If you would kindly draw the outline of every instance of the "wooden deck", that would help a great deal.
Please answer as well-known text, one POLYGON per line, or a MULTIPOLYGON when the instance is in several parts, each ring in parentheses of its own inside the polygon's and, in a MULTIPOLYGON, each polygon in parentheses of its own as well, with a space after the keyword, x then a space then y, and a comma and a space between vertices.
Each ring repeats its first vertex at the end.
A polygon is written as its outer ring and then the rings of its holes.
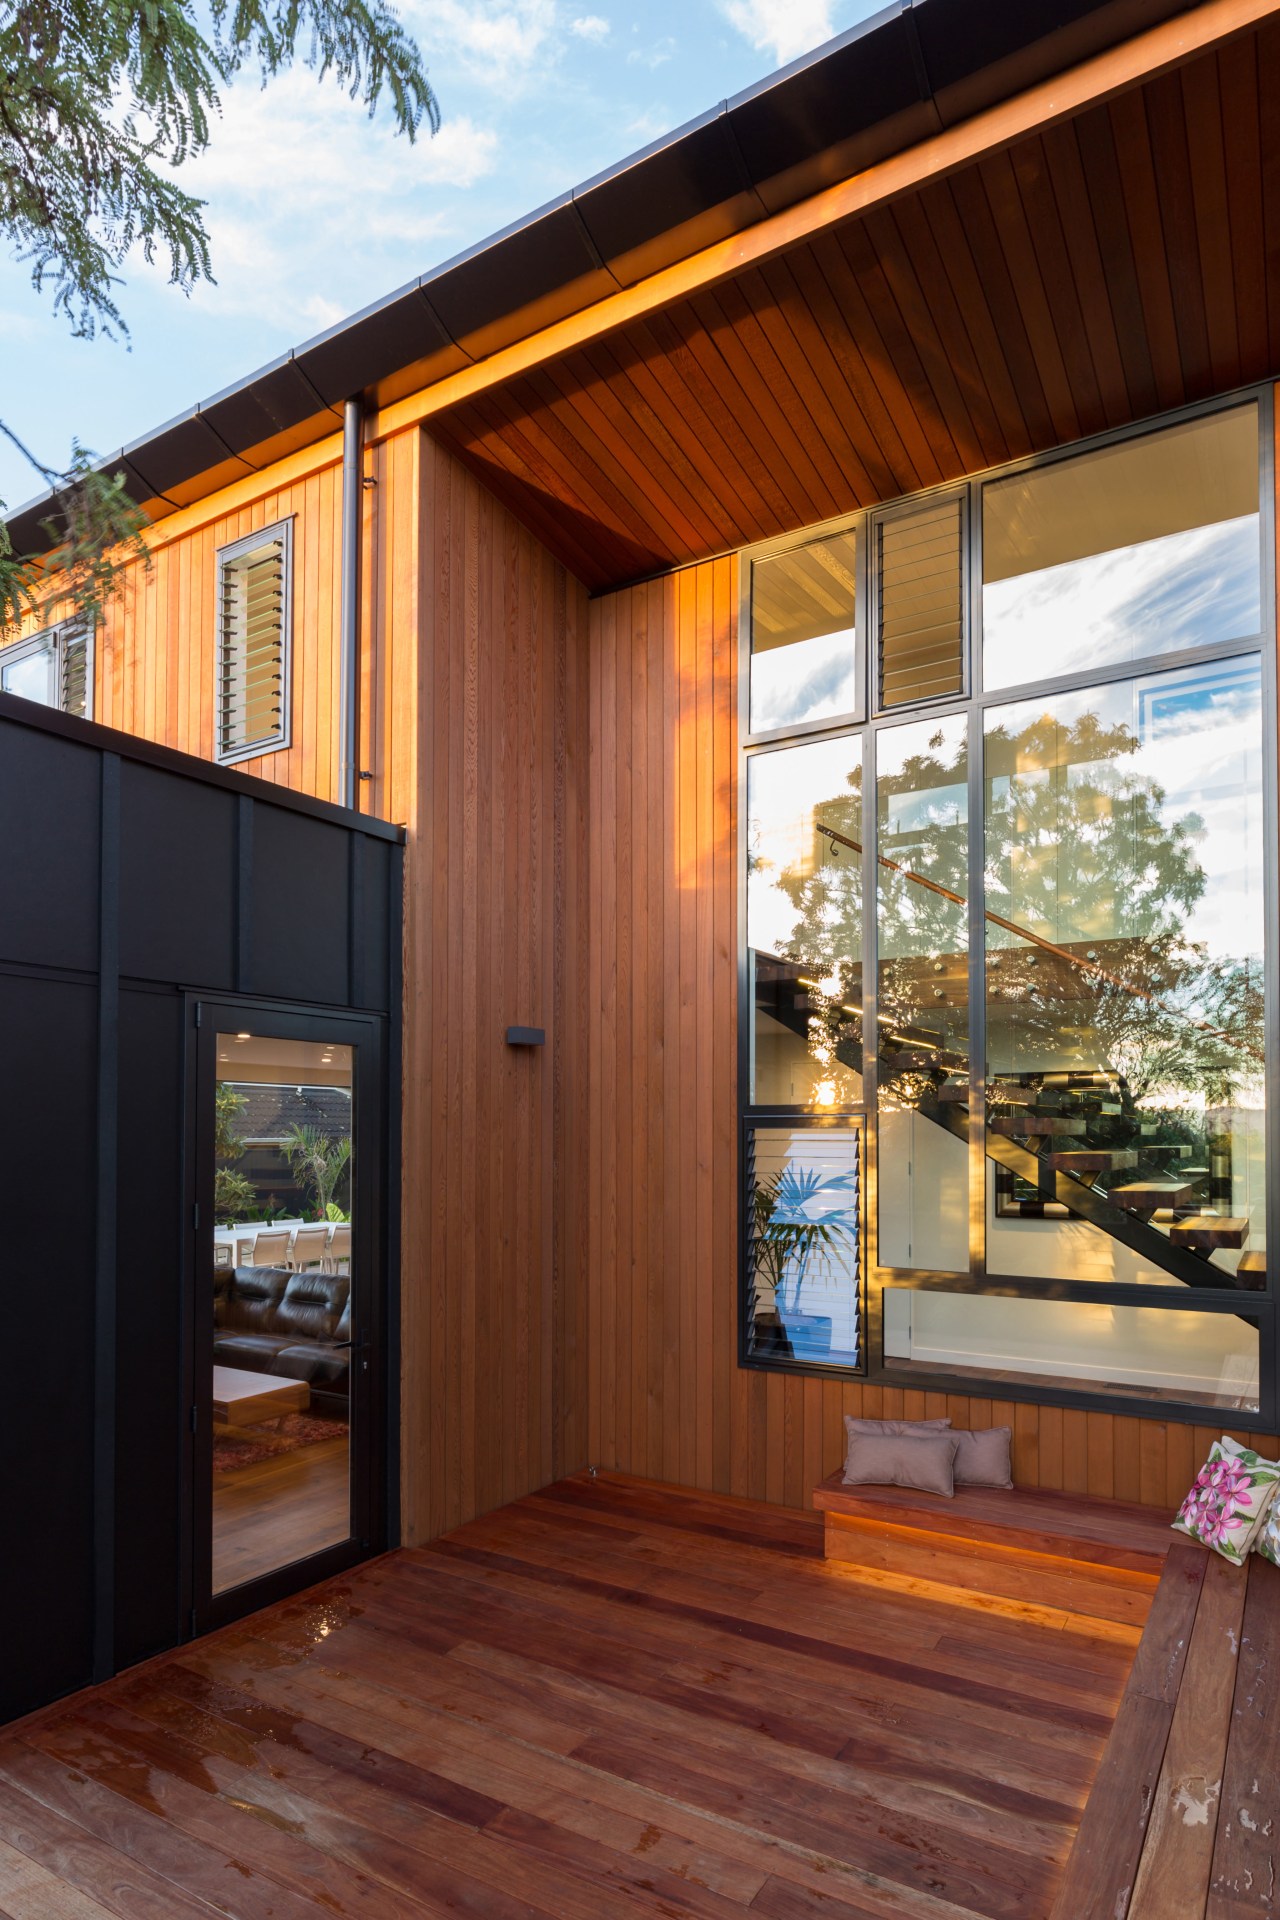
POLYGON ((385 1920, 464 1914, 476 1920, 636 1920, 642 1915, 799 1920, 1044 1920, 1133 1659, 1131 1629, 824 1562, 820 1516, 583 1475, 499 1511, 420 1551, 402 1551, 11 1729, 0 1740, 0 1913, 16 1920, 300 1919, 318 1914, 385 1920))

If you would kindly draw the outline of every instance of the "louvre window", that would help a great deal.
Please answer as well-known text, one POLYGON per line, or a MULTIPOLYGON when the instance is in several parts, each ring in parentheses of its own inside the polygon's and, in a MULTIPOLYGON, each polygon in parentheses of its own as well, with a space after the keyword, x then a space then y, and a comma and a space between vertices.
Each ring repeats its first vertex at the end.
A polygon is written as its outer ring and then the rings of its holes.
POLYGON ((78 620, 68 620, 0 651, 0 689, 83 718, 92 717, 92 628, 78 620))
POLYGON ((89 717, 89 685, 90 641, 88 629, 81 626, 70 626, 64 629, 60 638, 59 657, 59 680, 60 704, 63 712, 81 717, 89 717))
POLYGON ((217 758, 226 761, 257 755, 289 744, 288 698, 291 526, 283 522, 220 551, 218 583, 218 655, 216 697, 217 758))
POLYGON ((953 497, 881 521, 876 529, 879 584, 879 703, 882 709, 962 692, 964 625, 962 544, 963 510, 961 498, 953 497))

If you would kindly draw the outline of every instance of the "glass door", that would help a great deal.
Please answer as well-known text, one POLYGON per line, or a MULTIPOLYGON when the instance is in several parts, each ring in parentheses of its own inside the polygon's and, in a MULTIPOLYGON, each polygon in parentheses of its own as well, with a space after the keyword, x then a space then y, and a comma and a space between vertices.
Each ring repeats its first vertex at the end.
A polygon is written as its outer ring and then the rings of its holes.
POLYGON ((365 1159, 379 1150, 367 1109, 376 1107, 373 1036, 360 1021, 202 1004, 197 1035, 197 1197, 193 1210, 196 1273, 192 1392, 194 1501, 193 1624, 199 1631, 340 1569, 371 1550, 371 1425, 375 1235, 369 1213, 380 1184, 365 1159))

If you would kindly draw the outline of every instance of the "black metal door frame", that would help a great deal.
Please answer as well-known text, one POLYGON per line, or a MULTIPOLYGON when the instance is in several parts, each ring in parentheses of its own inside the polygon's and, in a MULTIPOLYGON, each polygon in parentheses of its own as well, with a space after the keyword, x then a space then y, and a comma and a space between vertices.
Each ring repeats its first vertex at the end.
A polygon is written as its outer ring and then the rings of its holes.
POLYGON ((184 1171, 183 1348, 182 1406, 185 1411, 183 1616, 189 1637, 202 1634, 336 1574, 384 1550, 388 1542, 387 1481, 390 1363, 394 1345, 388 1291, 387 1020, 378 1015, 230 995, 188 993, 184 1171), (214 1132, 217 1034, 247 1029, 266 1038, 332 1042, 353 1048, 353 1235, 351 1265, 355 1338, 351 1359, 351 1532, 347 1541, 216 1595, 212 1593, 212 1447, 214 1132))

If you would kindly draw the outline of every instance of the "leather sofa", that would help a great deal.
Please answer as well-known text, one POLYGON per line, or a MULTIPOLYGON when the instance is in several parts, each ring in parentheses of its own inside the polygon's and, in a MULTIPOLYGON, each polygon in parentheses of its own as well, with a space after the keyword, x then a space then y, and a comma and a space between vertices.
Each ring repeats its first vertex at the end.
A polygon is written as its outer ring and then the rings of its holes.
POLYGON ((214 1363, 308 1382, 316 1410, 347 1416, 349 1399, 351 1320, 349 1275, 258 1267, 244 1267, 218 1272, 215 1278, 214 1363))

